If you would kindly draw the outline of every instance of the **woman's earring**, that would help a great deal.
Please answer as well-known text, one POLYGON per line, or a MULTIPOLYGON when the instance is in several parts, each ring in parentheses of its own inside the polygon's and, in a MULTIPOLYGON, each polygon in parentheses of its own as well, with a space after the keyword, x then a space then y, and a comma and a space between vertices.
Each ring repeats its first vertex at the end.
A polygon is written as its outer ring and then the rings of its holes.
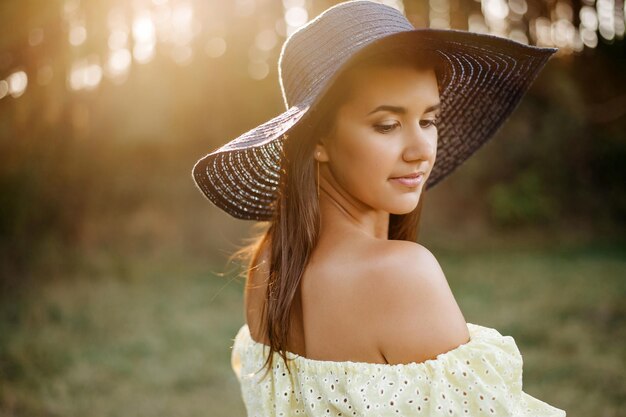
POLYGON ((316 152, 317 172, 317 191, 318 199, 319 201, 320 193, 320 187, 319 168, 319 163, 320 151, 318 151, 316 152))
POLYGON ((317 162, 317 190, 318 200, 320 196, 320 187, 319 170, 319 159, 317 162))

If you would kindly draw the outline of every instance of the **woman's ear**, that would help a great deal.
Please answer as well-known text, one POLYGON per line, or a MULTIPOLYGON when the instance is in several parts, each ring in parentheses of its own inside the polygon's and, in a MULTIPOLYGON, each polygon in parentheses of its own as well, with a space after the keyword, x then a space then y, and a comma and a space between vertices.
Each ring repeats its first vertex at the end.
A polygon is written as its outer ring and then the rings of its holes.
POLYGON ((315 159, 319 162, 327 162, 329 159, 327 151, 325 146, 322 142, 318 142, 315 146, 314 155, 315 159))

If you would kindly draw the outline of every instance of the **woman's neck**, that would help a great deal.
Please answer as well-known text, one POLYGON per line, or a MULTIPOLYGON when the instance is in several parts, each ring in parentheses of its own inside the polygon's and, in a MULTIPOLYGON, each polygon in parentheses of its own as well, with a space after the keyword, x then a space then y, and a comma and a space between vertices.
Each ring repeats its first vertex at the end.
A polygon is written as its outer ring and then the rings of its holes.
POLYGON ((384 211, 377 211, 363 205, 362 203, 358 204, 350 199, 345 197, 335 190, 322 190, 320 198, 320 238, 327 235, 339 238, 346 235, 361 234, 376 239, 388 239, 389 213, 384 211))

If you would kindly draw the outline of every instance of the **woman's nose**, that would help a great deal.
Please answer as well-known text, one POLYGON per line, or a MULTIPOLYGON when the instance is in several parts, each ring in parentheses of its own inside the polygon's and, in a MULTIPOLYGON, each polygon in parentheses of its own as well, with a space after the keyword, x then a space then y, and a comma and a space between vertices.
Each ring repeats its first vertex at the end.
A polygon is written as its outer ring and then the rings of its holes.
POLYGON ((436 130, 429 128, 422 128, 418 125, 407 132, 406 143, 403 155, 404 160, 408 162, 419 160, 431 160, 434 156, 436 150, 437 136, 436 130))

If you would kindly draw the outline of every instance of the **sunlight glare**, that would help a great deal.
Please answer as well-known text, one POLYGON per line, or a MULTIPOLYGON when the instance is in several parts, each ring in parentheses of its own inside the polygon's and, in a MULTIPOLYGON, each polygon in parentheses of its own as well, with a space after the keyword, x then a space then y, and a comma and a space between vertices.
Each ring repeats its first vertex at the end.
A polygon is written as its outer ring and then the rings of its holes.
POLYGON ((148 11, 142 11, 133 19, 132 30, 134 42, 133 52, 133 56, 138 63, 144 64, 149 62, 155 57, 156 33, 155 25, 148 11))
POLYGON ((287 35, 287 26, 285 21, 284 18, 280 18, 276 20, 275 25, 275 30, 278 35, 282 37, 286 37, 287 35))
POLYGON ((74 46, 78 46, 84 43, 86 39, 87 35, 86 28, 81 24, 77 24, 79 25, 72 26, 69 33, 69 40, 70 44, 74 46))
POLYGON ((130 51, 127 49, 119 49, 110 52, 108 61, 105 67, 105 71, 107 76, 114 79, 118 79, 128 72, 132 59, 130 51))
POLYGON ((85 70, 85 85, 87 89, 92 89, 96 88, 99 84, 102 78, 102 68, 97 64, 90 64, 85 70))
POLYGON ((171 20, 172 10, 168 4, 158 6, 153 12, 152 15, 152 19, 155 25, 158 41, 162 42, 167 43, 171 40, 172 36, 172 24, 171 20))
POLYGON ((599 32, 602 37, 607 40, 612 40, 615 36, 615 31, 613 7, 613 0, 597 0, 596 6, 599 24, 599 32))
POLYGON ((211 37, 207 42, 205 46, 205 51, 208 56, 212 58, 217 58, 223 55, 226 51, 227 45, 224 39, 220 37, 211 37))
POLYGON ((72 65, 69 80, 70 89, 79 90, 83 89, 92 90, 98 86, 102 78, 102 69, 99 64, 99 59, 98 55, 92 54, 89 57, 77 60, 72 65))
POLYGON ((133 52, 133 56, 138 63, 144 64, 150 62, 154 58, 155 54, 155 47, 154 43, 138 43, 134 45, 133 52))
POLYGON ((107 18, 107 22, 108 26, 111 31, 119 30, 125 32, 128 30, 128 27, 126 15, 123 9, 119 7, 113 7, 108 13, 107 18))
POLYGON ((29 45, 34 46, 38 45, 39 44, 43 41, 44 35, 43 29, 39 28, 35 28, 30 31, 28 41, 29 41, 29 45))
POLYGON ((121 49, 127 47, 128 41, 128 35, 125 31, 119 30, 115 30, 110 33, 108 40, 108 45, 111 50, 121 49))
POLYGON ((63 13, 65 18, 68 18, 78 12, 80 4, 80 0, 66 0, 63 6, 63 13))
POLYGON ((531 26, 533 30, 536 40, 536 45, 541 46, 545 46, 549 47, 553 46, 552 42, 551 29, 551 22, 548 18, 541 16, 531 21, 531 26))
POLYGON ((588 48, 593 48, 597 47, 598 41, 597 32, 586 27, 581 29, 580 34, 581 39, 585 46, 590 47, 588 48))
POLYGON ((512 29, 509 33, 508 38, 521 43, 525 44, 529 44, 529 40, 524 31, 517 29, 512 29))
POLYGON ((525 0, 509 0, 508 4, 510 12, 519 16, 524 16, 527 12, 528 10, 528 6, 525 0))
POLYGON ((139 43, 155 43, 155 27, 153 22, 148 14, 142 14, 134 19, 132 28, 134 40, 139 43))
POLYGON ((0 80, 0 99, 5 98, 3 97, 7 96, 9 88, 8 83, 8 82, 4 80, 0 80))
POLYGON ((580 10, 579 15, 580 21, 582 26, 592 31, 596 31, 598 27, 598 22, 597 18, 596 11, 593 7, 587 6, 583 6, 580 10))
POLYGON ((297 28, 306 23, 308 19, 308 13, 306 9, 302 7, 296 6, 298 7, 292 7, 286 10, 285 15, 285 20, 289 26, 297 28))
POLYGON ((292 7, 299 7, 306 8, 306 0, 283 0, 282 2, 285 9, 288 9, 292 7))
POLYGON ((269 67, 266 61, 250 61, 248 66, 248 70, 250 77, 256 80, 261 80, 266 78, 269 73, 269 67))
POLYGON ((193 18, 193 10, 190 3, 183 3, 176 5, 171 14, 172 40, 177 46, 185 46, 191 42, 194 36, 198 31, 199 28, 193 18))
POLYGON ((509 12, 509 8, 507 4, 502 0, 481 0, 482 9, 483 13, 487 21, 492 21, 502 20, 506 18, 509 12))
POLYGON ((485 34, 490 32, 486 24, 482 15, 478 13, 472 13, 468 18, 468 31, 476 33, 481 33, 485 34))
POLYGON ((171 18, 174 25, 179 29, 181 29, 190 24, 193 17, 193 11, 192 7, 190 3, 183 3, 176 5, 172 12, 171 18))
POLYGON ((308 12, 304 7, 300 6, 291 6, 285 9, 284 18, 286 25, 286 35, 289 36, 308 21, 308 12))
MULTIPOLYGON (((275 0, 278 10, 269 11, 268 0, 234 0, 229 2, 189 0, 116 0, 97 7, 85 0, 58 0, 55 13, 64 20, 60 39, 69 50, 69 61, 65 63, 66 69, 45 57, 33 64, 30 81, 40 86, 50 85, 54 77, 66 82, 66 88, 73 90, 93 89, 99 85, 104 75, 115 82, 124 82, 133 64, 149 64, 159 54, 182 66, 191 64, 196 53, 203 58, 220 58, 236 46, 245 55, 247 47, 248 76, 260 81, 270 74, 270 60, 283 38, 291 35, 309 21, 311 13, 320 6, 313 0, 275 0), (230 43, 232 19, 241 21, 251 39, 242 46, 238 39, 230 43), (83 58, 91 52, 90 58, 83 58)), ((626 31, 626 2, 622 0, 584 0, 579 4, 570 0, 552 0, 539 6, 532 0, 473 0, 474 8, 459 8, 459 0, 427 0, 409 10, 414 17, 420 12, 419 23, 433 29, 452 29, 467 14, 467 31, 505 37, 524 44, 560 48, 565 54, 597 47, 600 41, 622 40, 626 31)), ((33 20, 23 34, 22 43, 31 47, 34 54, 47 53, 39 47, 55 41, 56 32, 51 33, 48 26, 33 20)), ((0 83, 0 98, 10 95, 17 97, 24 93, 29 81, 25 71, 14 69, 12 74, 0 83)), ((0 55, 0 68, 9 69, 18 64, 10 52, 5 52, 0 55)), ((404 12, 406 6, 404 0, 375 0, 404 12)))
POLYGON ((556 5, 555 9, 555 13, 557 20, 559 19, 563 19, 567 20, 571 22, 573 18, 573 11, 572 6, 568 3, 561 1, 559 1, 556 5))
POLYGON ((564 19, 560 19, 552 23, 552 34, 551 36, 555 45, 561 48, 573 48, 574 46, 575 29, 573 25, 569 20, 564 19))
POLYGON ((450 29, 450 6, 448 0, 430 0, 429 5, 430 5, 429 20, 429 27, 435 29, 450 29))
POLYGON ((20 97, 25 91, 28 84, 28 79, 27 74, 23 71, 16 71, 7 77, 8 87, 8 91, 11 96, 15 98, 20 97))
POLYGON ((256 5, 254 0, 235 0, 235 12, 238 16, 243 17, 247 17, 252 16, 255 10, 256 5))
POLYGON ((258 49, 265 51, 270 51, 275 47, 277 43, 277 39, 276 32, 272 29, 265 29, 258 33, 255 39, 255 44, 258 49))

